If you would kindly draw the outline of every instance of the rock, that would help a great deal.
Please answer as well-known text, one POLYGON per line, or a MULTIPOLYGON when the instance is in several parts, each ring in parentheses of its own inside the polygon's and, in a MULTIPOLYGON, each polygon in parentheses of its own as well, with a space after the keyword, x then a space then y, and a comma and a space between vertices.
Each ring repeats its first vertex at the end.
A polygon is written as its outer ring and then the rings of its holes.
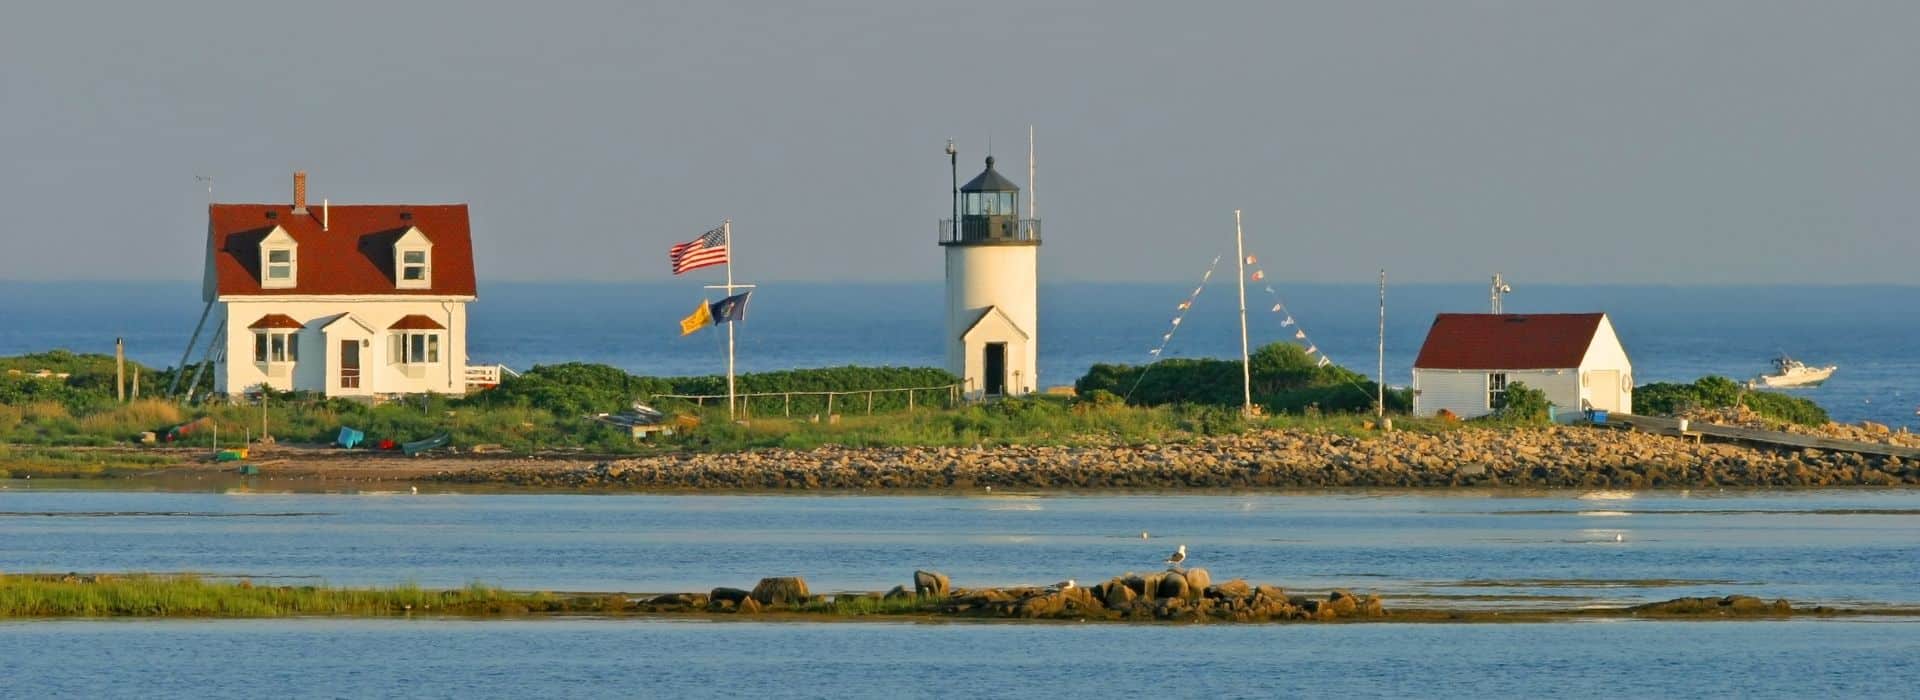
POLYGON ((918 570, 914 572, 914 583, 916 594, 921 597, 944 598, 950 594, 950 579, 945 575, 937 572, 918 570))
POLYGON ((762 612, 762 606, 752 597, 742 599, 738 603, 736 612, 739 614, 756 614, 762 612))
POLYGON ((1355 614, 1358 609, 1358 604, 1354 595, 1349 591, 1341 589, 1330 593, 1328 599, 1328 605, 1336 615, 1347 616, 1355 614))
POLYGON ((1486 474, 1487 469, 1484 465, 1476 463, 1465 463, 1457 466, 1455 470, 1456 474, 1463 476, 1480 476, 1486 474))
POLYGON ((1106 607, 1117 610, 1124 609, 1132 604, 1137 599, 1138 595, 1132 587, 1123 584, 1121 585, 1111 585, 1107 586, 1104 600, 1106 607))
POLYGON ((714 601, 724 601, 731 602, 736 604, 750 596, 749 592, 742 589, 726 587, 719 587, 711 590, 709 594, 709 598, 714 601))
POLYGON ((1194 598, 1199 598, 1211 583, 1210 573, 1205 568, 1193 568, 1186 571, 1184 575, 1187 590, 1183 593, 1183 597, 1194 598))
POLYGON ((1170 598, 1183 599, 1189 597, 1189 585, 1186 577, 1179 574, 1168 574, 1161 576, 1154 597, 1161 599, 1170 598))
POLYGON ((903 586, 896 586, 884 595, 883 599, 888 600, 894 600, 915 597, 915 594, 910 592, 903 586))
POLYGON ((688 593, 676 593, 657 596, 647 601, 649 605, 665 608, 691 608, 706 607, 710 596, 688 593))
POLYGON ((1229 581, 1207 587, 1205 593, 1207 597, 1219 599, 1232 599, 1251 598, 1254 590, 1242 579, 1234 579, 1229 581))
POLYGON ((761 580, 750 593, 750 597, 762 605, 792 605, 806 602, 810 595, 803 579, 799 577, 768 577, 761 580))
POLYGON ((1130 574, 1123 579, 1123 585, 1131 589, 1135 596, 1144 596, 1151 597, 1153 591, 1148 588, 1147 577, 1130 574))
POLYGON ((1284 590, 1276 586, 1266 585, 1262 584, 1254 587, 1254 595, 1261 596, 1281 602, 1288 602, 1288 597, 1284 590))

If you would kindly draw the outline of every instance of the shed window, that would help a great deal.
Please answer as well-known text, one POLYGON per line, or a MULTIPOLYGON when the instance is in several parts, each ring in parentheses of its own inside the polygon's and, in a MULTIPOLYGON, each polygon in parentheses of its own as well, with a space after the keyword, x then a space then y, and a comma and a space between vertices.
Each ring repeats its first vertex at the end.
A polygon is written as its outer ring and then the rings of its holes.
POLYGON ((1506 405, 1507 374, 1503 373, 1489 373, 1487 377, 1488 394, 1487 407, 1492 410, 1499 410, 1506 405))

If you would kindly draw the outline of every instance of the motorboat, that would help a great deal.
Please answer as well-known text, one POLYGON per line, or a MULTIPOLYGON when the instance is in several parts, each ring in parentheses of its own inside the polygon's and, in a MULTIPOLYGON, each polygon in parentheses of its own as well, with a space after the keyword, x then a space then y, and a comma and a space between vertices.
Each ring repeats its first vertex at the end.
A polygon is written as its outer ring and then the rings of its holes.
POLYGON ((1748 382, 1749 388, 1796 388, 1817 386, 1831 377, 1838 366, 1813 367, 1783 354, 1773 361, 1775 372, 1758 376, 1748 382))

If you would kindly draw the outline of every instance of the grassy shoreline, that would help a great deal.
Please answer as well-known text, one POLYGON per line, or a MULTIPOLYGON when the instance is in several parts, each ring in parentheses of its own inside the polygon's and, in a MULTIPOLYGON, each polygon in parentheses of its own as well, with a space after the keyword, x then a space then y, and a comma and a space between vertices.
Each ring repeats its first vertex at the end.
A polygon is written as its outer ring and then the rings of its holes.
MULTIPOLYGON (((921 621, 977 621, 1019 619, 956 611, 952 601, 965 600, 957 590, 954 598, 884 597, 872 592, 817 596, 805 603, 744 611, 720 611, 683 602, 702 594, 561 593, 509 591, 477 583, 456 589, 426 589, 410 585, 385 587, 261 586, 246 580, 218 580, 183 574, 0 574, 0 620, 144 618, 149 619, 263 619, 297 617, 381 618, 431 616, 484 619, 574 616, 813 622, 886 620, 921 621)), ((1607 619, 1676 620, 1731 620, 1809 618, 1920 617, 1920 608, 1892 606, 1830 607, 1757 602, 1743 608, 1712 598, 1685 598, 1649 604, 1603 608, 1579 607, 1519 607, 1500 609, 1397 608, 1374 616, 1324 617, 1305 621, 1348 623, 1544 623, 1607 619)), ((1028 621, 1138 623, 1149 620, 1122 617, 1064 614, 1028 621)), ((1175 621, 1228 623, 1281 621, 1214 618, 1175 621)))

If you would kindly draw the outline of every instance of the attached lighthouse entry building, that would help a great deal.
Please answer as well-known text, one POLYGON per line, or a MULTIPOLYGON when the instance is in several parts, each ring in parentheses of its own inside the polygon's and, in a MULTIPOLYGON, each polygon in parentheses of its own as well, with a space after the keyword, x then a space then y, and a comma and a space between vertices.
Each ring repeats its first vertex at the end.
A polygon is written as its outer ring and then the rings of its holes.
POLYGON ((963 394, 970 399, 1029 394, 1037 387, 1037 252, 1041 241, 1039 220, 1021 218, 1018 187, 994 169, 994 158, 988 156, 984 172, 956 190, 955 219, 942 220, 939 243, 945 251, 947 305, 945 350, 947 369, 963 379, 963 394))

